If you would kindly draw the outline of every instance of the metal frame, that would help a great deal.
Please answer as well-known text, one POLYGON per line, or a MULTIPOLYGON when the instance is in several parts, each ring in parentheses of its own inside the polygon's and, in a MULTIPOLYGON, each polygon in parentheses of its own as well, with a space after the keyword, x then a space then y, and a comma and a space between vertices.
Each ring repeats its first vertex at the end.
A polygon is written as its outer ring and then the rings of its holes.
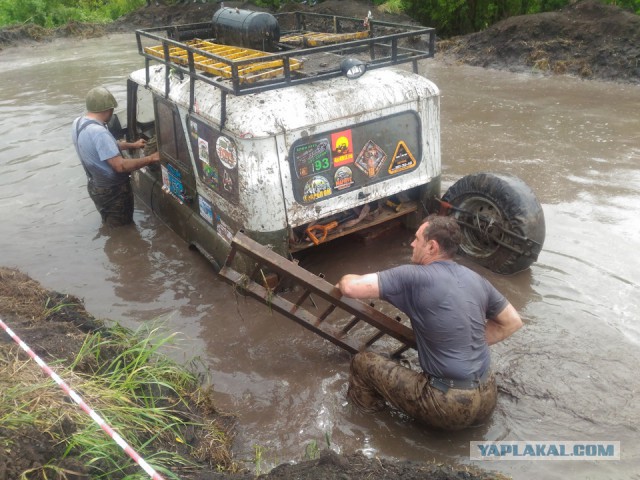
MULTIPOLYGON (((415 26, 378 21, 371 19, 369 23, 370 38, 310 48, 294 48, 281 44, 282 51, 268 55, 260 60, 267 61, 281 60, 283 64, 283 73, 279 78, 259 80, 252 83, 243 83, 238 73, 238 68, 254 62, 250 59, 234 60, 219 56, 187 45, 183 42, 171 38, 180 38, 180 31, 212 31, 212 23, 198 23, 186 25, 158 27, 136 30, 136 38, 139 54, 145 58, 146 79, 147 85, 150 80, 149 71, 151 60, 165 65, 165 97, 169 92, 171 71, 188 76, 190 80, 190 108, 193 109, 195 81, 198 80, 220 89, 223 94, 223 101, 226 94, 243 95, 319 81, 341 76, 340 61, 347 55, 368 51, 367 69, 376 69, 409 62, 413 63, 413 71, 417 72, 417 60, 433 57, 435 50, 435 30, 429 27, 415 26), (336 63, 306 70, 301 73, 291 71, 290 66, 291 59, 296 56, 310 57, 327 53, 335 53, 336 63), (200 55, 212 60, 228 65, 232 72, 230 79, 210 76, 197 70, 195 66, 194 55, 200 55), (187 50, 188 65, 183 65, 173 62, 168 52, 171 47, 177 47, 187 50), (143 38, 163 46, 164 58, 159 58, 144 51, 143 38), (410 40, 415 47, 411 48, 399 45, 401 40, 410 40), (422 40, 423 35, 428 37, 426 41, 422 40), (386 33, 390 29, 395 30, 391 33, 386 33), (380 56, 381 51, 387 54, 380 56), (383 34, 376 36, 381 30, 383 34)), ((307 20, 320 19, 330 19, 335 33, 341 32, 345 24, 362 24, 362 19, 304 12, 277 14, 278 19, 295 14, 295 30, 283 31, 283 34, 303 32, 307 20)))

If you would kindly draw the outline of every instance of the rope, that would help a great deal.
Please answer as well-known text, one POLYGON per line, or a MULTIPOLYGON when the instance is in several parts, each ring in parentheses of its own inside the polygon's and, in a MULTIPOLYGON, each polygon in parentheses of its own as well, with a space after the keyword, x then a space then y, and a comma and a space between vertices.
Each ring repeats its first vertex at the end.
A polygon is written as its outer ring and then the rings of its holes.
POLYGON ((125 440, 106 423, 93 409, 89 407, 79 395, 74 391, 27 345, 0 319, 0 325, 5 331, 46 373, 63 389, 65 393, 75 401, 82 409, 86 413, 99 425, 101 429, 121 447, 153 480, 164 480, 162 476, 155 471, 140 455, 127 444, 125 440))

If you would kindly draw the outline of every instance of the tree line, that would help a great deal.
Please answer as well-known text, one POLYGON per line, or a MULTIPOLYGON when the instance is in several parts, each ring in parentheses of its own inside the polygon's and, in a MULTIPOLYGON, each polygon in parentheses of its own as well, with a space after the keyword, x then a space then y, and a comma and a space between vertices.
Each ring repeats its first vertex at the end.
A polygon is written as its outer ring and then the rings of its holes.
MULTIPOLYGON (((484 29, 497 22, 511 16, 558 10, 577 0, 372 0, 375 5, 385 5, 389 11, 403 12, 423 24, 435 27, 440 36, 466 34, 484 29)), ((0 26, 32 23, 47 28, 53 28, 73 22, 107 23, 147 4, 146 0, 0 0, 0 26)), ((640 15, 640 0, 598 0, 603 3, 616 5, 640 15)), ((298 0, 254 0, 255 4, 276 10, 285 3, 298 0)), ((160 0, 164 4, 175 4, 179 0, 160 0)))

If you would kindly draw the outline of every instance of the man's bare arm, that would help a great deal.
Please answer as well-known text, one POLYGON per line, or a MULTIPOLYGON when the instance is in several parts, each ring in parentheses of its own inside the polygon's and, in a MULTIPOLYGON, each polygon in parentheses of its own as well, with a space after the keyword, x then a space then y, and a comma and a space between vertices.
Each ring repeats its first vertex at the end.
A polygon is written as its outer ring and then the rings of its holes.
POLYGON ((348 297, 361 299, 366 298, 379 298, 378 273, 369 273, 371 274, 359 275, 349 274, 342 277, 336 286, 342 293, 344 295, 348 297))
POLYGON ((121 140, 117 142, 120 150, 137 149, 144 148, 146 144, 146 140, 145 140, 141 138, 134 142, 128 142, 125 140, 121 140))
POLYGON ((485 334, 488 344, 492 345, 501 341, 507 338, 523 326, 523 323, 519 314, 511 304, 508 304, 496 317, 487 321, 485 334))
POLYGON ((148 156, 132 158, 125 158, 120 155, 107 160, 107 161, 114 170, 119 173, 129 173, 139 169, 150 164, 158 162, 160 160, 160 156, 159 152, 155 152, 148 156))

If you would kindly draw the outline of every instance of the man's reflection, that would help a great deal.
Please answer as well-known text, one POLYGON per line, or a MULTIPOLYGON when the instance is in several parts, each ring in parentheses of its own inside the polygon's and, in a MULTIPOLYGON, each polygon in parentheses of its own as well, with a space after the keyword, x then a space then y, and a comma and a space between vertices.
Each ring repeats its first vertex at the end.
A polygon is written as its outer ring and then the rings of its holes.
POLYGON ((144 231, 138 226, 133 224, 117 229, 104 226, 100 229, 100 234, 106 237, 104 250, 110 262, 109 268, 114 274, 106 279, 113 283, 116 295, 124 300, 132 302, 153 302, 161 295, 163 284, 159 270, 153 266, 152 247, 151 241, 143 235, 144 231))

